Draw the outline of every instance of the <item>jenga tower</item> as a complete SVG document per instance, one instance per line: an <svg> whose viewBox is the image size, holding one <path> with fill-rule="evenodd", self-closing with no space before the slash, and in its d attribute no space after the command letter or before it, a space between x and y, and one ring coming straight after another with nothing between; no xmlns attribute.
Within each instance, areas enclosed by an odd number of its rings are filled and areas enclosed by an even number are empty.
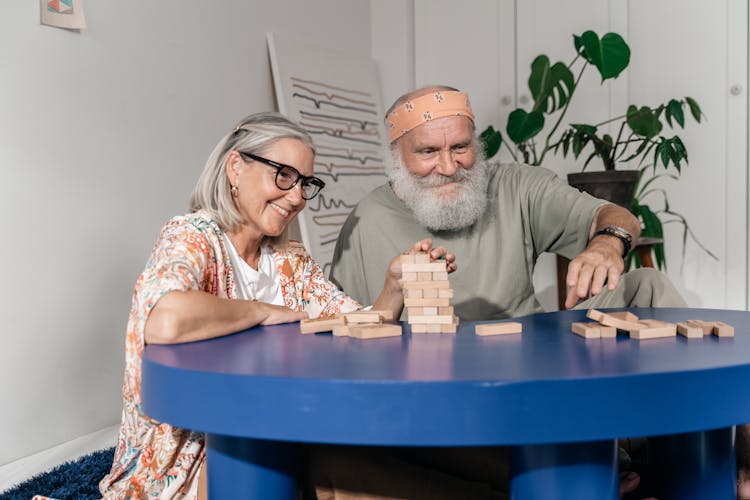
<svg viewBox="0 0 750 500"><path fill-rule="evenodd" d="M428 252L415 254L404 254L400 256L402 267L402 281L404 293L404 304L407 309L408 320L412 333L455 333L457 329L458 319L455 315L451 302L453 291L448 280L447 264L444 260L431 262Z"/></svg>

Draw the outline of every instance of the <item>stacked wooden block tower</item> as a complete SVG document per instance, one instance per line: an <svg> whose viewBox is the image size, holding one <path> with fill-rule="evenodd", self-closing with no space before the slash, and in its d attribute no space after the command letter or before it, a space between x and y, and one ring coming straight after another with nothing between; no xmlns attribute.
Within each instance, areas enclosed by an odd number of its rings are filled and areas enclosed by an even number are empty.
<svg viewBox="0 0 750 500"><path fill-rule="evenodd" d="M405 254L400 256L402 268L402 285L404 292L404 303L412 333L453 333L457 331L458 319L454 312L451 302L453 292L448 279L447 263L443 260L431 262L428 252L427 253Z"/></svg>

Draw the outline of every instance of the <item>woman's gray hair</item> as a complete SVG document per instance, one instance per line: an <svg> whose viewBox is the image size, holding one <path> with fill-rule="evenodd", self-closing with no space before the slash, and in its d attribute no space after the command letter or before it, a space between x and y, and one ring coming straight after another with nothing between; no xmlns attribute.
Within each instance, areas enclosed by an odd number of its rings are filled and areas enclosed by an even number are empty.
<svg viewBox="0 0 750 500"><path fill-rule="evenodd" d="M284 138L297 139L315 151L311 136L303 129L279 113L265 112L250 115L241 120L234 128L219 141L210 155L190 197L189 209L192 213L203 209L225 232L236 231L244 221L236 207L230 190L231 186L226 171L226 160L231 151L263 155L274 142Z"/></svg>

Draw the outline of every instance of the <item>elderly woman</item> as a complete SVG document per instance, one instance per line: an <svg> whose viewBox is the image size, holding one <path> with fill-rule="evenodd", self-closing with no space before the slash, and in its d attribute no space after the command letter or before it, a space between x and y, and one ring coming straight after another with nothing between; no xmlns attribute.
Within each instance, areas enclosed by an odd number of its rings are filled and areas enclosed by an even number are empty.
<svg viewBox="0 0 750 500"><path fill-rule="evenodd" d="M203 477L204 435L153 420L141 411L141 361L145 343L174 343L195 341L224 335L258 325L276 324L360 309L360 305L335 287L299 242L286 240L287 225L324 186L324 182L313 176L314 148L309 134L277 113L262 113L246 117L214 147L190 199L190 214L173 218L164 226L145 268L136 283L127 330L126 367L123 388L124 410L112 471L99 484L104 498L197 498ZM399 318L403 305L398 259L394 257L385 277L384 287L373 307L391 310ZM455 270L454 257L442 248L432 248L430 239L417 242L409 251L430 251L433 258L445 257L451 271Z"/></svg>

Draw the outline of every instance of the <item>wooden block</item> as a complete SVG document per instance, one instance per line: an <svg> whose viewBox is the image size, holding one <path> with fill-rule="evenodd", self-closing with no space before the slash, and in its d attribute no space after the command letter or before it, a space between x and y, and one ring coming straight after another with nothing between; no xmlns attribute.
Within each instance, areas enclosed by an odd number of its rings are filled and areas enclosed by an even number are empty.
<svg viewBox="0 0 750 500"><path fill-rule="evenodd" d="M612 316L594 309L590 309L587 313L587 317L596 321L605 326L611 326L623 330L630 331L640 329L643 327L636 322L626 321Z"/></svg>
<svg viewBox="0 0 750 500"><path fill-rule="evenodd" d="M431 280L436 281L443 281L448 280L448 275L447 271L442 271L440 272L432 272L431 275Z"/></svg>
<svg viewBox="0 0 750 500"><path fill-rule="evenodd" d="M431 288L444 289L450 289L450 281L446 280L442 280L436 281L431 281L425 282L407 281L402 284L403 288L408 289L412 288L425 289Z"/></svg>
<svg viewBox="0 0 750 500"><path fill-rule="evenodd" d="M382 319L382 321L392 321L396 318L394 318L394 314L392 310L381 310L371 309L366 311L361 311L363 312L376 313L380 315Z"/></svg>
<svg viewBox="0 0 750 500"><path fill-rule="evenodd" d="M640 340L670 337L676 336L676 325L672 323L668 323L657 320L649 319L639 321L641 328L630 331L630 338Z"/></svg>
<svg viewBox="0 0 750 500"><path fill-rule="evenodd" d="M690 338L703 338L704 334L702 329L700 326L688 324L687 322L681 322L676 324L676 329L678 334L685 337Z"/></svg>
<svg viewBox="0 0 750 500"><path fill-rule="evenodd" d="M451 324L444 324L440 325L440 333L456 333L458 327L457 323L453 323Z"/></svg>
<svg viewBox="0 0 750 500"><path fill-rule="evenodd" d="M405 307L446 307L450 305L450 299L446 298L429 298L415 299L405 298L404 303Z"/></svg>
<svg viewBox="0 0 750 500"><path fill-rule="evenodd" d="M430 257L428 253L424 252L420 252L420 253L413 254L414 256L414 263L417 264L426 264L430 263Z"/></svg>
<svg viewBox="0 0 750 500"><path fill-rule="evenodd" d="M399 258L400 262L402 265L407 264L412 264L416 263L416 254L410 254L406 253L408 254L401 254Z"/></svg>
<svg viewBox="0 0 750 500"><path fill-rule="evenodd" d="M454 315L454 310L453 306L448 306L446 307L441 307L437 308L437 310L436 314L441 315Z"/></svg>
<svg viewBox="0 0 750 500"><path fill-rule="evenodd" d="M404 289L404 297L407 298L423 298L423 289L405 288Z"/></svg>
<svg viewBox="0 0 750 500"><path fill-rule="evenodd" d="M475 324L475 334L482 336L511 334L522 333L522 324L517 322L498 322L494 323Z"/></svg>
<svg viewBox="0 0 750 500"><path fill-rule="evenodd" d="M317 333L321 332L332 331L334 326L345 325L346 321L341 315L337 317L323 317L311 319L305 319L300 321L300 330L302 334Z"/></svg>
<svg viewBox="0 0 750 500"><path fill-rule="evenodd" d="M443 325L421 324L411 324L411 333L441 333L442 326L450 326L448 325Z"/></svg>
<svg viewBox="0 0 750 500"><path fill-rule="evenodd" d="M418 282L431 281L433 280L433 277L432 277L434 273L430 272L418 272L416 273Z"/></svg>
<svg viewBox="0 0 750 500"><path fill-rule="evenodd" d="M417 282L418 277L416 273L402 273L401 281L405 282Z"/></svg>
<svg viewBox="0 0 750 500"><path fill-rule="evenodd" d="M721 321L715 321L713 327L712 334L719 337L734 337L734 328L730 325Z"/></svg>
<svg viewBox="0 0 750 500"><path fill-rule="evenodd" d="M348 326L346 325L337 325L332 328L332 332L333 336L348 336L350 335L350 331Z"/></svg>
<svg viewBox="0 0 750 500"><path fill-rule="evenodd" d="M409 324L430 324L434 325L439 324L453 324L453 316L448 316L428 315L426 316L409 316L408 321Z"/></svg>
<svg viewBox="0 0 750 500"><path fill-rule="evenodd" d="M638 316L628 311L623 311L619 312L612 312L606 313L611 316L625 321L632 322L636 322L640 319Z"/></svg>
<svg viewBox="0 0 750 500"><path fill-rule="evenodd" d="M431 316L437 316L438 314L438 307L430 306L432 307L423 307L422 310L422 314L420 315ZM449 314L447 315L452 315L452 312Z"/></svg>
<svg viewBox="0 0 750 500"><path fill-rule="evenodd" d="M378 324L374 325L364 325L350 326L349 329L351 337L361 339L370 339L390 337L401 336L402 334L402 327L397 324Z"/></svg>
<svg viewBox="0 0 750 500"><path fill-rule="evenodd" d="M439 262L428 263L420 264L402 264L402 272L427 272L431 273L438 272L445 272L447 264L444 260Z"/></svg>
<svg viewBox="0 0 750 500"><path fill-rule="evenodd" d="M689 326L694 327L701 328L703 332L703 335L711 335L713 330L713 326L714 326L712 322L708 322L701 320L687 320L685 323Z"/></svg>
<svg viewBox="0 0 750 500"><path fill-rule="evenodd" d="M616 338L617 336L617 329L614 327L600 325L600 332L601 338Z"/></svg>
<svg viewBox="0 0 750 500"><path fill-rule="evenodd" d="M427 299L428 298L438 298L439 294L439 289L433 288L429 289L423 289L422 292L422 297Z"/></svg>
<svg viewBox="0 0 750 500"><path fill-rule="evenodd" d="M408 307L407 310L407 314L410 316L420 316L424 315L424 307Z"/></svg>
<svg viewBox="0 0 750 500"><path fill-rule="evenodd" d="M441 298L453 298L454 294L452 289L448 288L449 289L438 289L438 297Z"/></svg>
<svg viewBox="0 0 750 500"><path fill-rule="evenodd" d="M601 324L594 322L573 322L571 325L571 329L572 333L576 334L582 337L589 339L597 339L601 338L600 328Z"/></svg>
<svg viewBox="0 0 750 500"><path fill-rule="evenodd" d="M354 312L346 313L344 315L347 324L358 323L382 323L383 319L381 315L377 312L369 311L358 311Z"/></svg>

